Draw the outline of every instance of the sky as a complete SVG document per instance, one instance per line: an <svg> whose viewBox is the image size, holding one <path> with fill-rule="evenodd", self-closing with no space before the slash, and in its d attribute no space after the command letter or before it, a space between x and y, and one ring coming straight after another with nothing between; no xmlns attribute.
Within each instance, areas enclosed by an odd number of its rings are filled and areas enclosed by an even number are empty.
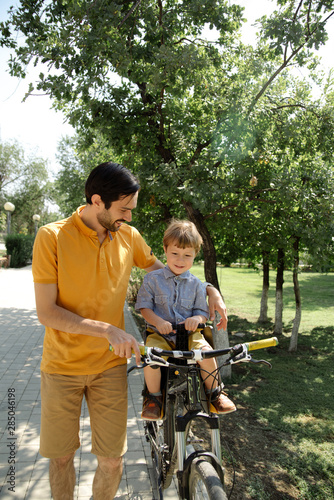
<svg viewBox="0 0 334 500"><path fill-rule="evenodd" d="M27 152L30 151L38 156L49 160L51 171L56 172L58 167L56 159L57 145L62 136L71 135L75 132L70 125L65 123L63 114L52 109L52 102L48 96L32 96L22 103L30 82L34 82L38 80L39 71L29 71L28 76L22 80L10 76L7 70L7 63L10 53L8 49L0 48L0 137L1 141L17 140ZM16 4L16 0L0 0L0 21L5 20L10 6Z"/></svg>
<svg viewBox="0 0 334 500"><path fill-rule="evenodd" d="M26 79L20 80L10 76L6 69L9 56L9 50L0 47L0 141L17 140L27 152L31 152L48 160L52 172L56 173L59 167L56 160L57 144L63 136L74 134L73 127L66 123L61 112L52 109L52 102L48 96L30 96L24 103L22 101L30 83L37 81L39 71L30 70ZM256 27L252 26L257 18L272 11L275 3L270 0L233 0L246 8L244 15L248 21L243 30L243 40L247 43L254 43ZM328 29L333 35L319 53L323 58L328 68L328 62L333 60L334 39L334 18L332 18ZM16 0L0 0L0 20L5 20L10 5L16 4Z"/></svg>

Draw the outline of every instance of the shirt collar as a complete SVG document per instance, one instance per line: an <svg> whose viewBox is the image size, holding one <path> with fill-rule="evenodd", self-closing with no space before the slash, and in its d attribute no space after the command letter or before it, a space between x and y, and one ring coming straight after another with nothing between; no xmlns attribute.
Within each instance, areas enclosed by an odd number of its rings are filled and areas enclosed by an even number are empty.
<svg viewBox="0 0 334 500"><path fill-rule="evenodd" d="M190 271L188 270L183 273L179 275L175 275L170 269L167 264L164 269L164 275L166 279L171 278L188 279L190 274Z"/></svg>

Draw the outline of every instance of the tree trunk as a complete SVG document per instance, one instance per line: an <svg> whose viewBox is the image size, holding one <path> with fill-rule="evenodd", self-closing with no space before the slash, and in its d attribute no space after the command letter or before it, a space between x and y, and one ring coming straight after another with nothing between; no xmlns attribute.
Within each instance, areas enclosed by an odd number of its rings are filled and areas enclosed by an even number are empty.
<svg viewBox="0 0 334 500"><path fill-rule="evenodd" d="M204 218L200 211L194 208L190 202L183 201L183 204L186 210L189 220L194 223L203 239L204 268L206 281L212 284L216 288L220 291L216 268L217 262L216 256L216 252L214 246L211 236L206 226Z"/></svg>
<svg viewBox="0 0 334 500"><path fill-rule="evenodd" d="M267 311L268 313L268 303L269 281L269 251L262 251L263 261L263 279L262 292L260 310L260 315L257 321L261 323L266 323L268 320Z"/></svg>
<svg viewBox="0 0 334 500"><path fill-rule="evenodd" d="M224 330L218 331L216 327L217 322L220 318L216 312L216 316L213 327L213 341L215 349L224 349L229 347L228 331ZM232 365L227 365L222 368L220 372L223 380L228 379L226 378L231 378L232 369ZM228 355L217 357L217 365L222 367L223 361L229 356Z"/></svg>
<svg viewBox="0 0 334 500"><path fill-rule="evenodd" d="M294 286L295 301L296 307L295 317L293 322L293 326L290 340L289 351L296 351L297 349L298 335L301 318L301 297L299 283L298 279L299 259L299 244L300 238L296 237L293 244L294 252L293 282Z"/></svg>
<svg viewBox="0 0 334 500"><path fill-rule="evenodd" d="M278 249L277 262L276 288L276 293L275 316L275 325L274 334L278 335L282 335L283 323L283 294L284 272L284 268L285 254L283 249Z"/></svg>
<svg viewBox="0 0 334 500"><path fill-rule="evenodd" d="M217 260L216 259L216 252L210 235L205 223L203 216L199 210L193 208L190 202L185 202L184 200L183 204L187 212L188 217L196 226L203 239L204 266L205 274L205 279L218 289L220 291L216 269ZM218 332L216 327L217 321L217 312L213 327L213 336L214 348L219 349L229 347L228 330ZM230 378L231 376L231 365L222 368L221 375L223 379ZM224 358L217 358L217 362L220 367Z"/></svg>

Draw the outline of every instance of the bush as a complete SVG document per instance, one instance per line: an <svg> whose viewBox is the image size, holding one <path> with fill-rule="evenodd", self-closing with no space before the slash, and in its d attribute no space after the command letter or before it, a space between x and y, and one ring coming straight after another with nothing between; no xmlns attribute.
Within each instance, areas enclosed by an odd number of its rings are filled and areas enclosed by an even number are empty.
<svg viewBox="0 0 334 500"><path fill-rule="evenodd" d="M131 272L131 273L128 286L126 299L129 302L135 303L136 301L138 292L141 285L143 281L143 279L146 273L145 271L136 267L134 267Z"/></svg>
<svg viewBox="0 0 334 500"><path fill-rule="evenodd" d="M10 267L17 268L25 266L32 258L32 252L34 241L34 236L29 235L17 234L10 234L5 237L5 243L7 251L7 255L11 255Z"/></svg>

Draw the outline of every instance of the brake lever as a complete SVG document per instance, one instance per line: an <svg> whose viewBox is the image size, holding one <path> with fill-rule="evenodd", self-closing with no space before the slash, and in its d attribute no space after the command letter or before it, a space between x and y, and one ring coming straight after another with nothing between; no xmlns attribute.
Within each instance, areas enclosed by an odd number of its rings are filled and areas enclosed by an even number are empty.
<svg viewBox="0 0 334 500"><path fill-rule="evenodd" d="M235 364L244 362L248 362L252 361L252 357L248 354L241 353L241 354L229 360L229 364Z"/></svg>
<svg viewBox="0 0 334 500"><path fill-rule="evenodd" d="M233 348L232 348L231 352L232 352L231 356L226 360L226 364L234 364L242 362L248 362L252 359L247 350L246 345L242 344L238 344L238 345Z"/></svg>
<svg viewBox="0 0 334 500"><path fill-rule="evenodd" d="M169 366L169 363L165 360L151 353L145 358L144 359L144 366L154 364L154 366ZM151 362L155 361L154 362L154 363Z"/></svg>
<svg viewBox="0 0 334 500"><path fill-rule="evenodd" d="M143 369L146 365L147 364L143 363L140 365L135 365L131 367L128 369L127 370L127 374L130 374L133 370L138 369Z"/></svg>
<svg viewBox="0 0 334 500"><path fill-rule="evenodd" d="M250 361L251 362L255 364L263 364L267 366L271 369L272 369L272 367L271 363L265 360L258 360L251 358Z"/></svg>

